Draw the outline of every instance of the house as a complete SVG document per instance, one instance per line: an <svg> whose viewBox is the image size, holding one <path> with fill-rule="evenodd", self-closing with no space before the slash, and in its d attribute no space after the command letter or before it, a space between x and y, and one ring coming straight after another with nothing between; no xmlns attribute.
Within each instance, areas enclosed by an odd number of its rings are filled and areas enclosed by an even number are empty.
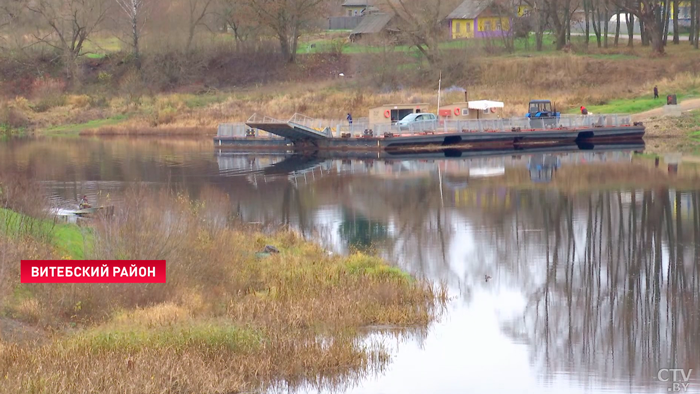
<svg viewBox="0 0 700 394"><path fill-rule="evenodd" d="M529 16L531 12L531 7L528 5L524 5L520 4L522 5L517 6L517 16L520 17Z"/></svg>
<svg viewBox="0 0 700 394"><path fill-rule="evenodd" d="M350 34L349 39L354 42L368 35L377 37L384 36L390 36L394 35L400 31L397 26L397 19L395 13L371 13L364 16L359 24Z"/></svg>
<svg viewBox="0 0 700 394"><path fill-rule="evenodd" d="M449 23L451 36L452 39L467 38L490 38L501 37L505 34L511 34L511 16L506 12L501 11L501 8L496 5L494 0L464 0L459 6L448 15L446 19Z"/></svg>
<svg viewBox="0 0 700 394"><path fill-rule="evenodd" d="M377 8L373 4L373 0L346 0L342 5L344 15L349 17L354 16L359 16L373 11L377 11Z"/></svg>

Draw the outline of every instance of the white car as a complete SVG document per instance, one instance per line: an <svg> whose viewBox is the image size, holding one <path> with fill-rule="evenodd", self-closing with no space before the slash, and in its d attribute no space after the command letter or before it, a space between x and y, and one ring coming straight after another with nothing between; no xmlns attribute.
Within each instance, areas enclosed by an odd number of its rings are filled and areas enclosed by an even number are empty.
<svg viewBox="0 0 700 394"><path fill-rule="evenodd" d="M397 124L401 130L421 131L428 130L435 130L437 123L438 118L435 114L429 113L413 113L404 117L404 118L397 122Z"/></svg>

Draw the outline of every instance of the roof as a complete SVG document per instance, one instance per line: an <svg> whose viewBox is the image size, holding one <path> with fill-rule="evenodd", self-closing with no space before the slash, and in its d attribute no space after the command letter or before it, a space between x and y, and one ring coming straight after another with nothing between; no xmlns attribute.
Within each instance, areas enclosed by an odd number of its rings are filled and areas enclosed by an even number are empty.
<svg viewBox="0 0 700 394"><path fill-rule="evenodd" d="M347 0L341 5L344 7L365 7L371 4L371 0Z"/></svg>
<svg viewBox="0 0 700 394"><path fill-rule="evenodd" d="M487 8L492 4L493 0L465 0L447 16L446 19L472 19L476 18Z"/></svg>
<svg viewBox="0 0 700 394"><path fill-rule="evenodd" d="M485 110L491 108L503 108L505 103L501 102L486 100L479 100L477 101L469 101L468 104L468 108L472 109Z"/></svg>
<svg viewBox="0 0 700 394"><path fill-rule="evenodd" d="M377 109L389 107L394 107L396 110L398 107L407 108L413 108L417 107L426 106L429 104L427 103L405 103L401 104L385 104L381 106L372 108L373 109Z"/></svg>
<svg viewBox="0 0 700 394"><path fill-rule="evenodd" d="M349 35L362 34L371 34L380 33L393 18L395 14L391 13L375 13L364 16L361 21L358 25Z"/></svg>

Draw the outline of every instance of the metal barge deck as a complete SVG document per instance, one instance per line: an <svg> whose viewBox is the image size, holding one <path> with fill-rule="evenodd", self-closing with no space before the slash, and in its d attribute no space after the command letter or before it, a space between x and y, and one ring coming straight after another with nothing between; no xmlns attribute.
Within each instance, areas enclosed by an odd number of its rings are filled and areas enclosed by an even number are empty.
<svg viewBox="0 0 700 394"><path fill-rule="evenodd" d="M582 146L605 142L640 141L646 131L642 123L631 123L631 116L615 115L562 116L556 119L542 120L523 118L429 122L402 128L397 126L341 125L330 127L323 122L297 114L287 121L282 121L268 117L260 118L255 115L244 124L221 124L213 143L219 148L245 149L312 150L345 150L400 151L453 148L463 150L475 150L487 148L522 148L538 146L554 146L564 144L575 144ZM246 130L254 130L254 136L245 137ZM261 131L267 132L268 137L261 137Z"/></svg>

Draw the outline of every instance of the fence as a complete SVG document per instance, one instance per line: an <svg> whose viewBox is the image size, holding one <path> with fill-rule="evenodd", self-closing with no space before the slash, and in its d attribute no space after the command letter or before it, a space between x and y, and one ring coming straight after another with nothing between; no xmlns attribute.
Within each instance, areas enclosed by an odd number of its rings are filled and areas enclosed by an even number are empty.
<svg viewBox="0 0 700 394"><path fill-rule="evenodd" d="M287 122L274 118L267 116L260 115L256 113L255 113L248 119L246 123L287 123Z"/></svg>
<svg viewBox="0 0 700 394"><path fill-rule="evenodd" d="M289 119L289 123L303 126L309 128L313 129L319 132L324 133L331 137L336 133L337 129L329 125L336 124L339 121L331 121L323 119L316 119L297 113L296 113Z"/></svg>
<svg viewBox="0 0 700 394"><path fill-rule="evenodd" d="M614 127L631 125L631 116L613 114L611 115L563 115L559 118L547 119L514 118L502 119L447 120L417 122L406 125L388 124L371 125L367 122L359 122L351 124L339 124L336 129L336 136L340 137L342 133L350 133L354 135L368 129L372 130L375 135L381 135L385 133L402 134L411 134L425 132L483 132L488 131L509 132L516 128L523 130L592 128L597 127Z"/></svg>
<svg viewBox="0 0 700 394"><path fill-rule="evenodd" d="M628 126L632 124L630 115L607 114L601 115L563 115L558 118L544 119L536 119L524 118L449 120L440 120L417 122L406 125L390 124L370 124L367 118L361 118L351 124L338 121L332 121L311 118L297 113L286 121L255 114L248 119L248 123L262 123L295 124L316 130L329 136L339 138L345 133L349 133L354 136L361 134L366 130L372 130L375 136L379 136L385 133L402 134L412 134L426 132L510 132L514 129L527 130L568 129ZM219 124L217 137L246 137L246 131L250 129L245 123ZM257 137L282 138L257 129L252 129ZM333 123L337 127L330 127Z"/></svg>
<svg viewBox="0 0 700 394"><path fill-rule="evenodd" d="M329 25L328 30L351 30L356 28L362 20L362 16L345 16L341 17L329 17Z"/></svg>
<svg viewBox="0 0 700 394"><path fill-rule="evenodd" d="M257 129L251 128L244 123L228 123L226 124L219 124L217 131L217 137L239 138L243 138L247 137L247 131L251 129L254 133L254 136L258 138L281 139L285 138Z"/></svg>

